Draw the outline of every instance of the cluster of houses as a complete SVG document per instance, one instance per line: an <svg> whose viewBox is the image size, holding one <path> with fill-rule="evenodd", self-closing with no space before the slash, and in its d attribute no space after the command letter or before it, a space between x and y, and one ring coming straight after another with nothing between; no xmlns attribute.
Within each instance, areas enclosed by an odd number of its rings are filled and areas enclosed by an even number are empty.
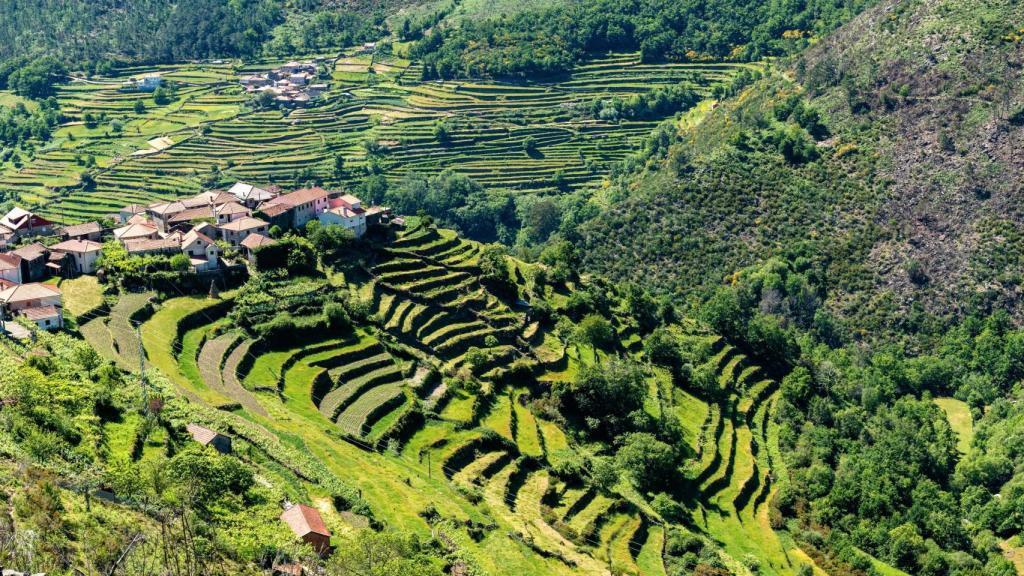
<svg viewBox="0 0 1024 576"><path fill-rule="evenodd" d="M206 191L192 198L144 205L128 205L111 217L119 224L112 230L104 230L97 221L60 227L42 217L16 207L0 219L0 320L21 315L45 330L63 327L60 289L41 280L95 273L103 248L102 239L112 236L133 256L184 254L195 273L219 273L222 266L222 247L225 243L253 263L257 249L276 243L270 236L271 227L285 230L301 228L314 219L326 226L341 226L359 239L371 225L387 222L388 210L381 207L367 207L355 196L314 187L283 193L276 185L263 188L240 182L225 190ZM46 245L38 241L28 243L34 237L55 237L59 242Z"/></svg>
<svg viewBox="0 0 1024 576"><path fill-rule="evenodd" d="M275 102L285 106L303 106L318 98L328 88L327 84L315 82L317 75L317 63L313 61L298 62L292 61L277 68L264 73L242 76L239 81L248 93L270 92Z"/></svg>

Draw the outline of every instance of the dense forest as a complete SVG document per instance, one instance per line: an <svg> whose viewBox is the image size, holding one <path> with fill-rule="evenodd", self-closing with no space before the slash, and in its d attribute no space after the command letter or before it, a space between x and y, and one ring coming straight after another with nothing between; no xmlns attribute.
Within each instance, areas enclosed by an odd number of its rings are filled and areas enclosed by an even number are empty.
<svg viewBox="0 0 1024 576"><path fill-rule="evenodd" d="M154 63L213 58L252 57L263 53L288 54L341 47L376 39L382 34L382 17L373 15L378 9L370 2L355 9L344 9L330 2L311 1L291 3L280 0L181 0L174 2L144 0L140 2L17 0L6 5L0 27L0 62L26 62L51 54L75 68L103 70L114 64L133 62Z"/></svg>
<svg viewBox="0 0 1024 576"><path fill-rule="evenodd" d="M428 77L448 78L486 75L526 77L564 73L589 53L612 51L640 51L643 61L743 60L748 61L790 53L807 45L808 41L830 31L869 4L867 0L837 1L831 0L781 4L767 1L695 0L668 3L648 0L600 0L557 5L541 12L528 11L501 18L462 21L455 25L435 27L415 44L412 54L424 60L424 74Z"/></svg>

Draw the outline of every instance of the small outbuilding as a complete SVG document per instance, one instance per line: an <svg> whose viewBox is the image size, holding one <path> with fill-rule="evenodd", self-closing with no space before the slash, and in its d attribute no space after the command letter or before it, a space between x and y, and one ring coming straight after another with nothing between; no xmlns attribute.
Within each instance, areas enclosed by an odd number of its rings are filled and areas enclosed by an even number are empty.
<svg viewBox="0 0 1024 576"><path fill-rule="evenodd" d="M317 553L323 554L329 550L331 534L325 525L319 512L314 508L302 504L298 504L287 507L280 517L303 542L310 544Z"/></svg>
<svg viewBox="0 0 1024 576"><path fill-rule="evenodd" d="M195 441L205 446L211 446L219 452L223 454L230 454L232 451L232 442L230 437L222 434L198 424L190 423L185 427Z"/></svg>

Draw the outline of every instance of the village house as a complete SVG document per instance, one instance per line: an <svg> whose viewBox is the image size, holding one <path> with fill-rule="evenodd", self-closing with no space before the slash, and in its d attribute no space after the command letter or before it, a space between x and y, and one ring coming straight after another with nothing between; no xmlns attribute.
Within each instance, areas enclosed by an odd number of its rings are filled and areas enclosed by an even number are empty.
<svg viewBox="0 0 1024 576"><path fill-rule="evenodd" d="M195 208L189 208L179 212L166 219L165 225L161 230L166 233L175 230L187 231L200 222L216 222L215 208L212 206L202 206Z"/></svg>
<svg viewBox="0 0 1024 576"><path fill-rule="evenodd" d="M177 253L180 249L180 240L173 238L143 238L125 241L123 243L128 253L133 256L138 256Z"/></svg>
<svg viewBox="0 0 1024 576"><path fill-rule="evenodd" d="M17 284L22 283L22 273L21 259L16 255L8 253L0 253L0 280L10 283Z"/></svg>
<svg viewBox="0 0 1024 576"><path fill-rule="evenodd" d="M125 244L130 241L159 239L160 235L159 231L156 226L149 223L141 222L137 223L132 223L114 230L114 237L123 244Z"/></svg>
<svg viewBox="0 0 1024 576"><path fill-rule="evenodd" d="M339 198L330 199L328 203L328 209L317 216L320 222L324 226L337 225L351 231L356 238L362 237L367 229L366 211L362 206L361 200L353 195L347 194Z"/></svg>
<svg viewBox="0 0 1024 576"><path fill-rule="evenodd" d="M167 232L175 226L186 224L194 220L207 219L215 220L214 208L237 200L234 195L220 191L208 191L191 198L167 202L156 203L147 207L147 213L160 231Z"/></svg>
<svg viewBox="0 0 1024 576"><path fill-rule="evenodd" d="M69 256L68 260L71 266L69 272L70 277L82 274L93 274L96 270L96 264L102 252L102 243L85 239L72 239L50 246L51 253L65 254Z"/></svg>
<svg viewBox="0 0 1024 576"><path fill-rule="evenodd" d="M251 217L243 217L218 227L221 238L231 245L236 247L241 245L242 241L251 234L255 234L268 235L270 224L263 220Z"/></svg>
<svg viewBox="0 0 1024 576"><path fill-rule="evenodd" d="M230 437L219 433L203 426L193 423L186 424L186 429L195 441L204 446L209 446L223 454L230 454L232 451L232 442Z"/></svg>
<svg viewBox="0 0 1024 576"><path fill-rule="evenodd" d="M132 217L140 214L145 215L147 211L146 206L131 204L120 209L118 216L118 221L122 224L127 224Z"/></svg>
<svg viewBox="0 0 1024 576"><path fill-rule="evenodd" d="M224 224L244 217L251 216L251 211L243 205L233 201L219 206L214 209L217 225Z"/></svg>
<svg viewBox="0 0 1024 576"><path fill-rule="evenodd" d="M49 252L47 248L38 242L32 244L26 245L10 252L20 259L22 282L32 282L44 279L47 275L47 268Z"/></svg>
<svg viewBox="0 0 1024 576"><path fill-rule="evenodd" d="M190 263L197 272L205 272L217 270L219 266L220 249L212 239L201 233L191 230L182 237L180 241L180 249L190 259Z"/></svg>
<svg viewBox="0 0 1024 576"><path fill-rule="evenodd" d="M14 231L0 224L0 250L7 248L8 244L14 242Z"/></svg>
<svg viewBox="0 0 1024 576"><path fill-rule="evenodd" d="M272 245L276 243L276 241L266 236L256 233L248 235L240 244L244 250L247 260L251 263L255 263L256 259L255 254L258 249L263 247Z"/></svg>
<svg viewBox="0 0 1024 576"><path fill-rule="evenodd" d="M159 73L149 73L133 77L121 84L121 91L132 92L153 92L162 85L163 80Z"/></svg>
<svg viewBox="0 0 1024 576"><path fill-rule="evenodd" d="M60 231L60 235L63 240L87 240L97 242L101 239L102 233L102 228L98 222L91 222L63 227Z"/></svg>
<svg viewBox="0 0 1024 576"><path fill-rule="evenodd" d="M262 204L259 211L268 217L272 223L287 229L303 227L309 221L316 218L329 208L329 193L324 189L317 187L300 189L285 195L279 196Z"/></svg>
<svg viewBox="0 0 1024 576"><path fill-rule="evenodd" d="M319 512L314 508L302 504L298 504L287 507L280 517L289 527L297 537L309 545L319 554L324 554L329 551L331 534L325 525Z"/></svg>
<svg viewBox="0 0 1024 576"><path fill-rule="evenodd" d="M4 243L11 243L19 239L39 235L50 235L53 230L53 222L18 207L14 207L0 219L0 230L7 238ZM2 232L8 230L11 232Z"/></svg>
<svg viewBox="0 0 1024 576"><path fill-rule="evenodd" d="M278 195L274 190L264 189L242 182L237 182L227 191L234 196L237 200L251 210L256 208L260 204L274 198Z"/></svg>
<svg viewBox="0 0 1024 576"><path fill-rule="evenodd" d="M12 286L0 291L0 304L3 308L4 317L21 316L26 318L45 330L58 329L63 327L62 306L62 293L56 286L37 283L29 283Z"/></svg>

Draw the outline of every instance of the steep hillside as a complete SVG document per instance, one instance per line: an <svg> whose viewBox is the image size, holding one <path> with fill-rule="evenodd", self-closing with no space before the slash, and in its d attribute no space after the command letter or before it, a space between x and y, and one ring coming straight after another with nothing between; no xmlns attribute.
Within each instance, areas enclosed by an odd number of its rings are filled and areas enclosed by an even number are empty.
<svg viewBox="0 0 1024 576"><path fill-rule="evenodd" d="M705 118L686 123L667 161L654 158L653 169L624 183L622 192L606 197L612 208L582 230L591 267L621 276L654 277L662 289L679 293L715 284L740 267L774 253L813 262L827 294L829 308L857 328L898 327L910 311L922 309L940 316L1006 304L1014 310L1020 275L1021 216L1016 207L1019 187L1012 176L1021 168L1022 110L1020 67L1024 53L1019 31L1024 13L1019 3L991 1L966 3L932 1L886 2L871 9L798 59L727 100Z"/></svg>

